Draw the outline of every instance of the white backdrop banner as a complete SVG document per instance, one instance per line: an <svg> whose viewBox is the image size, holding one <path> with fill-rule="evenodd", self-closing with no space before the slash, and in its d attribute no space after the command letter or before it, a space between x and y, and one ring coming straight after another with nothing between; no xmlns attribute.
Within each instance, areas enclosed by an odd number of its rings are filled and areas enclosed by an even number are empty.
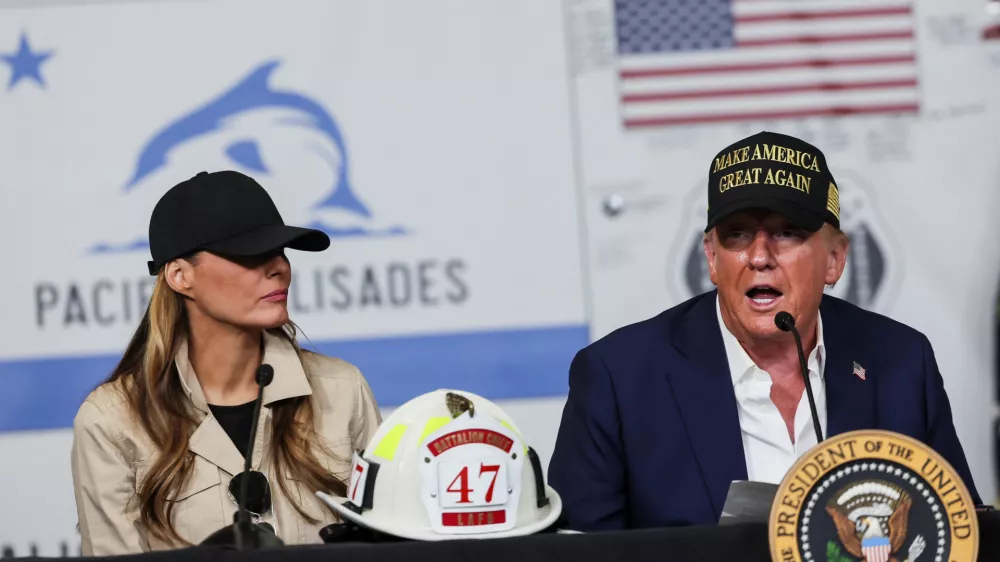
<svg viewBox="0 0 1000 562"><path fill-rule="evenodd" d="M822 149L841 188L842 226L853 240L846 273L831 293L904 322L927 334L933 344L977 487L987 502L996 497L992 455L994 301L1000 251L993 241L1000 193L998 78L1000 69L993 44L980 39L987 19L985 1L724 0L640 2L601 0L568 1L586 219L594 338L648 317L710 288L701 241L706 218L708 169L716 153L736 140L766 129L798 136Z"/></svg>
<svg viewBox="0 0 1000 562"><path fill-rule="evenodd" d="M0 7L0 230L8 271L0 299L5 318L0 349L0 432L16 432L0 438L0 451L18 451L17 467L0 469L0 482L20 489L0 512L0 545L11 544L22 553L37 542L45 555L60 554L62 540L75 550L75 511L69 479L68 428L82 400L112 369L149 299L147 224L154 203L169 187L203 170L237 169L258 179L274 198L286 222L324 229L334 241L322 254L289 253L294 274L288 305L307 346L355 363L366 375L381 406L392 406L438 387L462 388L495 399L562 396L571 356L588 342L572 153L571 123L561 6L558 2L429 0L421 2L220 0L201 2L134 2L12 9Z"/></svg>

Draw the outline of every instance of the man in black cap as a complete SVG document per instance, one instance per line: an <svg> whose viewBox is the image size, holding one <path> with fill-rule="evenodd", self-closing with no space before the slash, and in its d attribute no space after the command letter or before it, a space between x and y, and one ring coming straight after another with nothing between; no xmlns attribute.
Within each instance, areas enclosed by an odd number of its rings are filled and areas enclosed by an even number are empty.
<svg viewBox="0 0 1000 562"><path fill-rule="evenodd" d="M570 528L584 531L718 522L731 481L748 480L778 483L801 455L818 443L818 434L831 436L858 429L889 429L921 440L944 456L962 477L977 504L981 503L953 425L950 406L930 343L923 333L824 293L825 286L837 283L844 271L850 242L840 229L839 190L821 150L797 138L763 131L723 149L710 164L704 250L711 279L718 289L690 299L650 319L617 330L579 352L570 368L570 390L549 471L551 485L561 494ZM812 398L807 391L794 336L778 327L789 318L801 335Z"/></svg>

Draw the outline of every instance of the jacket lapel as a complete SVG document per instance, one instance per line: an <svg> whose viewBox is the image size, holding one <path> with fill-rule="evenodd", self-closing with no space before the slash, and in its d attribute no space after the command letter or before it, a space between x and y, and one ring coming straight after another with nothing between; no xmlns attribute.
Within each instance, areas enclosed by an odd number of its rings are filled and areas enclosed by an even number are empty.
<svg viewBox="0 0 1000 562"><path fill-rule="evenodd" d="M292 343L270 331L266 331L263 336L264 346L263 363L271 365L274 370L274 376L272 382L264 388L263 405L268 406L279 401L294 397L307 396L312 394L311 386L301 361Z"/></svg>
<svg viewBox="0 0 1000 562"><path fill-rule="evenodd" d="M181 339L175 358L175 363L182 386L201 423L189 439L189 450L232 475L242 472L244 457L215 418L211 413L199 381L189 360L187 339Z"/></svg>
<svg viewBox="0 0 1000 562"><path fill-rule="evenodd" d="M675 320L670 330L671 342L687 360L686 365L668 370L667 376L713 505L717 513L721 512L731 481L748 479L736 399L720 328L715 311L716 291L712 291L698 299Z"/></svg>
<svg viewBox="0 0 1000 562"><path fill-rule="evenodd" d="M233 476L243 470L244 457L218 422L214 416L206 416L200 425L191 437L189 443L190 450Z"/></svg>
<svg viewBox="0 0 1000 562"><path fill-rule="evenodd" d="M295 349L291 343L269 330L263 334L264 352L263 362L271 365L275 369L272 383L265 387L257 433L253 445L251 467L267 472L272 465L265 455L271 435L271 414L269 405L288 398L311 395L311 388L306 373ZM175 362L182 385L201 423L189 440L189 450L202 457L232 475L243 471L244 455L236 446L211 412L197 376L189 360L187 340L182 338L175 358Z"/></svg>
<svg viewBox="0 0 1000 562"><path fill-rule="evenodd" d="M820 310L822 316L827 359L824 371L827 407L827 434L823 437L829 437L857 429L868 429L877 427L873 373L866 371L864 380L854 373L855 361L865 368L871 364L869 350L863 338L858 337L857 329L852 326L848 317L851 312L829 297L824 295Z"/></svg>

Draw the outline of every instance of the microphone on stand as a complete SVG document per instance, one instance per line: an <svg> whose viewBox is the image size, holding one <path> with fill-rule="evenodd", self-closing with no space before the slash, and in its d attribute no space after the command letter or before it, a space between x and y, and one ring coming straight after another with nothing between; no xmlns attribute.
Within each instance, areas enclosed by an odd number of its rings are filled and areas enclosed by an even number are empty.
<svg viewBox="0 0 1000 562"><path fill-rule="evenodd" d="M200 544L205 545L218 545L235 546L238 550L267 547L283 546L283 541L277 537L272 527L265 523L253 523L247 506L248 502L250 477L253 472L251 466L253 447L256 437L259 416L262 403L264 387L270 384L274 375L273 367L267 364L261 364L255 375L255 380L259 386L258 395L255 401L248 445L244 457L244 470L240 475L241 481L237 501L237 510L234 516L234 523L215 532Z"/></svg>
<svg viewBox="0 0 1000 562"><path fill-rule="evenodd" d="M777 313L774 320L777 327L783 331L790 332L793 334L799 358L801 373L805 383L805 387L817 440L817 444L823 441L822 432L808 375L808 368L803 349L799 332L795 327L795 322L794 318L790 313L783 311Z"/></svg>

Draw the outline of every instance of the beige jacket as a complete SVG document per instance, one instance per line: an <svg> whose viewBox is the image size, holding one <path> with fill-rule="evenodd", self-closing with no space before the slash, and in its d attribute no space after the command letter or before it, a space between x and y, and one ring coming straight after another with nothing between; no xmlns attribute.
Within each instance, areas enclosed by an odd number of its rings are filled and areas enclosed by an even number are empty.
<svg viewBox="0 0 1000 562"><path fill-rule="evenodd" d="M319 543L318 529L336 521L333 513L316 499L315 491L294 485L311 514L322 522L310 525L283 494L273 474L270 454L271 410L266 406L283 399L311 394L319 436L338 459L329 461L329 471L348 482L353 451L364 448L382 420L369 386L357 368L343 361L306 352L301 363L290 344L270 334L265 336L264 362L275 368L273 382L265 388L257 435L253 446L252 467L268 475L272 496L272 511L261 520L271 524L285 544ZM90 393L75 418L71 465L84 555L113 555L183 547L156 541L139 525L137 503L132 500L157 454L145 431L131 419L121 392L107 384ZM190 439L189 449L195 454L194 474L175 499L174 522L179 535L196 545L215 531L232 523L236 507L228 492L229 480L243 469L243 457L209 409L188 357L186 343L181 344L175 360L183 386L201 423Z"/></svg>

